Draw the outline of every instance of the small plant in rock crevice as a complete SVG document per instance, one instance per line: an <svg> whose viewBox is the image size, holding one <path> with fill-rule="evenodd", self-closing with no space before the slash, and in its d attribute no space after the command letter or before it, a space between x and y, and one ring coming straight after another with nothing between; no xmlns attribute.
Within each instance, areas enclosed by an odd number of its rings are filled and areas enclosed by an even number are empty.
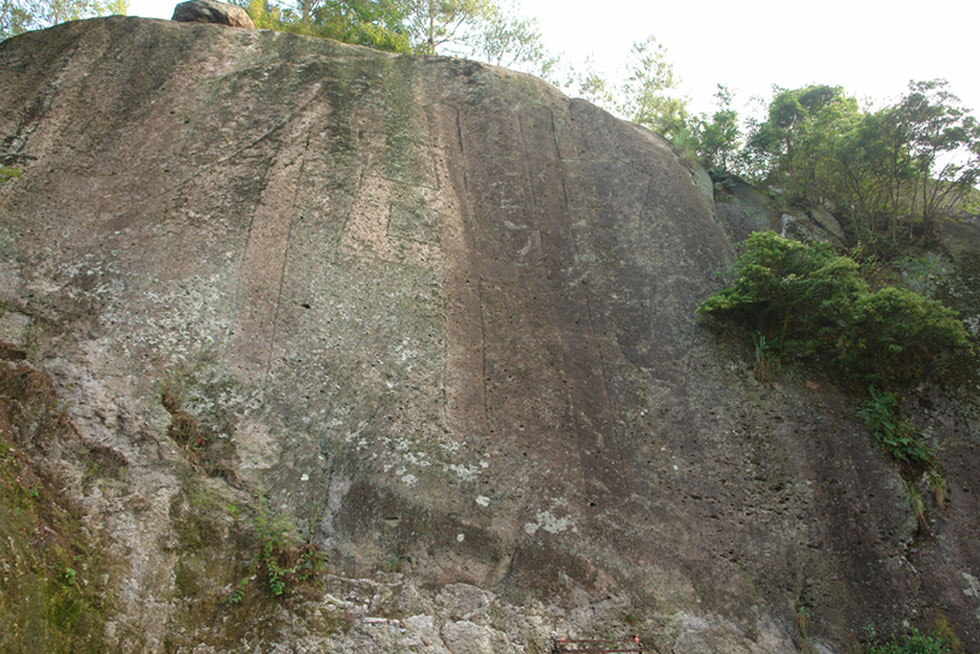
<svg viewBox="0 0 980 654"><path fill-rule="evenodd" d="M870 399L864 403L858 413L873 436L880 449L899 461L916 468L929 467L933 466L937 447L925 434L916 432L910 420L901 416L898 398L895 393L882 391L870 386L869 391Z"/></svg>
<svg viewBox="0 0 980 654"><path fill-rule="evenodd" d="M910 512L915 518L919 528L924 530L928 528L928 520L926 514L925 504L915 485L907 482L906 487L908 498L908 503Z"/></svg>
<svg viewBox="0 0 980 654"><path fill-rule="evenodd" d="M0 164L0 184L1 186L5 180L12 178L21 177L22 173L21 169L3 164Z"/></svg>
<svg viewBox="0 0 980 654"><path fill-rule="evenodd" d="M894 636L886 642L878 641L874 628L869 626L866 630L868 635L868 640L864 646L864 654L952 654L953 650L949 642L944 638L936 634L923 634L913 627L911 632L901 637Z"/></svg>
<svg viewBox="0 0 980 654"><path fill-rule="evenodd" d="M296 534L296 528L288 519L271 511L263 494L257 494L255 510L250 522L258 543L258 550L249 562L246 574L237 583L231 597L232 604L240 604L244 599L252 580L257 577L264 578L267 591L274 599L283 596L292 584L311 581L321 572L322 564L319 550L309 541L301 541ZM229 510L235 519L239 519L241 511L233 505L229 505Z"/></svg>
<svg viewBox="0 0 980 654"><path fill-rule="evenodd" d="M805 640L809 638L810 630L812 622L812 611L808 606L802 603L797 603L796 608L796 616L797 628L801 637Z"/></svg>
<svg viewBox="0 0 980 654"><path fill-rule="evenodd" d="M770 384L774 381L780 366L781 346L779 342L771 338L767 339L765 335L756 331L753 335L753 341L755 348L755 364L753 370L753 377L761 383Z"/></svg>
<svg viewBox="0 0 980 654"><path fill-rule="evenodd" d="M410 559L407 555L399 553L392 553L386 563L385 567L389 572L396 573L402 572L406 565L411 563Z"/></svg>
<svg viewBox="0 0 980 654"><path fill-rule="evenodd" d="M934 469L927 472L929 486L934 498L936 505L940 507L945 507L947 499L947 484L945 479L940 471Z"/></svg>

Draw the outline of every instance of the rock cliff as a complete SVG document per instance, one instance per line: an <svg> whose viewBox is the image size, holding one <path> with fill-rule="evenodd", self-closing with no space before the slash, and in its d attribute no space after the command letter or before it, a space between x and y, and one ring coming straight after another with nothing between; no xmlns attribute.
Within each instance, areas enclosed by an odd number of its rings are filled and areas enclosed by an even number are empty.
<svg viewBox="0 0 980 654"><path fill-rule="evenodd" d="M28 649L42 631L57 646L76 628L75 643L109 651L546 652L553 634L639 633L658 652L851 652L868 623L887 633L909 622L954 633L966 648L980 648L980 492L976 418L933 388L923 389L923 424L950 436L941 458L949 490L945 507L928 498L925 524L909 511L907 487L895 466L875 449L848 399L814 373L790 371L772 388L752 379L751 352L696 323L694 310L733 258L733 244L709 193L662 139L528 76L458 59L393 55L283 33L117 17L69 23L0 43L0 161L23 173L0 186L0 325L5 363L0 409L6 455L5 482L27 510L75 557L44 559L60 594L78 588L76 619L41 628L10 613L2 647ZM256 575L265 545L294 531L294 552L320 552L326 571L275 596ZM12 532L3 581L20 577ZM64 520L32 508L41 500L64 508Z"/></svg>

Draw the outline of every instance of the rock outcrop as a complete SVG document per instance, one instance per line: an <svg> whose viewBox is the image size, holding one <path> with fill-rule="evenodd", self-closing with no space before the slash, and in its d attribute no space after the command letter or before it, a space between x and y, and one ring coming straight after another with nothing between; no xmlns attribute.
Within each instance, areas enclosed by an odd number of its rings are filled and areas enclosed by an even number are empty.
<svg viewBox="0 0 980 654"><path fill-rule="evenodd" d="M111 651L543 652L552 633L638 632L661 652L849 652L868 623L887 633L908 619L925 628L941 623L970 648L980 647L978 438L975 420L928 388L922 389L923 425L951 436L942 456L949 504L926 499L927 519L916 522L900 472L877 451L846 398L820 378L798 371L771 388L753 380L751 354L697 324L693 311L734 256L710 198L662 139L525 75L458 59L393 55L282 33L118 17L69 23L0 43L0 156L23 173L0 186L0 294L3 332L26 366L50 380L69 427L43 444L30 439L27 419L10 430L81 517L79 529L101 548L103 647ZM255 580L239 604L230 601L276 515L294 524L301 540L323 551L328 571L319 585L270 598Z"/></svg>
<svg viewBox="0 0 980 654"><path fill-rule="evenodd" d="M218 24L249 29L254 29L253 22L245 10L238 6L214 0L189 0L176 5L172 18L173 21L182 22L194 22Z"/></svg>

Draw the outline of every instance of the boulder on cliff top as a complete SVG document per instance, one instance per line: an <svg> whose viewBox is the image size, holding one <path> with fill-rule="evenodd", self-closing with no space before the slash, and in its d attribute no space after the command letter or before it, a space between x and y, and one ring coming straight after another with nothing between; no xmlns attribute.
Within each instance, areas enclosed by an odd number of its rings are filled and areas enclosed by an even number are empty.
<svg viewBox="0 0 980 654"><path fill-rule="evenodd" d="M195 22L212 23L250 29L254 29L254 24L244 9L238 6L214 0L190 0L176 5L174 13L171 20L179 22Z"/></svg>

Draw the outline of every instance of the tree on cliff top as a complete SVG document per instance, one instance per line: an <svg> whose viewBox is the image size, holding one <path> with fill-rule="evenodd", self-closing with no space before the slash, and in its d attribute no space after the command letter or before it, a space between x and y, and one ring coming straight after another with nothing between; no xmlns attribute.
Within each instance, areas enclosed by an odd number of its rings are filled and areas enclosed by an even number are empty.
<svg viewBox="0 0 980 654"><path fill-rule="evenodd" d="M295 4L270 0L252 0L244 4L256 27L331 38L346 42L394 52L425 54L445 54L469 57L498 65L522 67L530 72L543 73L549 60L544 51L536 20L521 17L513 6L500 4L492 0L295 0Z"/></svg>
<svg viewBox="0 0 980 654"><path fill-rule="evenodd" d="M813 85L797 89L778 89L769 105L767 120L757 125L749 139L748 154L758 173L768 186L780 188L790 201L808 201L822 203L831 189L835 173L833 162L836 158L835 153L842 147L841 140L860 120L860 112L856 101L846 95L840 86Z"/></svg>
<svg viewBox="0 0 980 654"><path fill-rule="evenodd" d="M555 73L553 83L569 95L581 97L608 111L645 127L672 140L687 135L688 127L687 100L679 94L680 78L675 74L673 65L667 57L667 50L653 35L634 43L625 66L625 78L620 80L612 80L596 70L591 56L582 64L573 67L567 64Z"/></svg>
<svg viewBox="0 0 980 654"><path fill-rule="evenodd" d="M685 129L687 120L686 100L677 94L681 79L675 75L673 66L667 58L666 48L651 36L633 44L627 66L628 76L619 95L622 99L617 108L621 114L672 141Z"/></svg>
<svg viewBox="0 0 980 654"><path fill-rule="evenodd" d="M28 31L52 26L65 21L101 15L125 15L129 4L128 0L0 0L0 40Z"/></svg>
<svg viewBox="0 0 980 654"><path fill-rule="evenodd" d="M790 203L824 206L844 220L860 241L876 254L890 256L902 240L915 234L927 240L934 234L936 220L956 213L962 202L973 194L980 179L980 123L964 109L943 80L911 81L907 93L896 103L874 112L864 110L839 87L822 85L793 89L777 89L769 107L767 119L753 127L745 157L756 181L777 191Z"/></svg>
<svg viewBox="0 0 980 654"><path fill-rule="evenodd" d="M471 28L483 20L492 5L488 0L402 0L406 22L413 44L414 51L421 54L436 54L439 50L447 47L464 48L470 46L473 37Z"/></svg>
<svg viewBox="0 0 980 654"><path fill-rule="evenodd" d="M257 28L274 30L335 39L344 42L392 52L411 52L411 44L408 32L403 24L404 16L396 0L300 0L296 6L281 4L268 0L251 0L245 7Z"/></svg>

